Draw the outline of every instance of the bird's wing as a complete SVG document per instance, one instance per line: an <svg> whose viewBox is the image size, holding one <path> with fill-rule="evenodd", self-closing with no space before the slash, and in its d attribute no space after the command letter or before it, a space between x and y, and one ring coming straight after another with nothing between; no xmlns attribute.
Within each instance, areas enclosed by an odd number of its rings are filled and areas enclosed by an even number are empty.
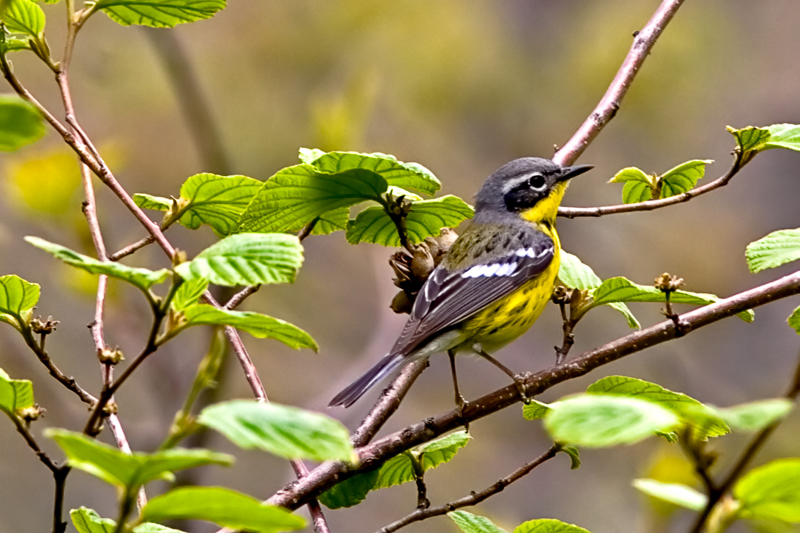
<svg viewBox="0 0 800 533"><path fill-rule="evenodd" d="M434 270L418 294L409 320L389 354L404 355L410 353L429 338L477 313L495 301L511 293L546 269L554 257L554 243L548 236L537 232L536 238L531 239L523 246L513 248L504 254L481 261L466 269L450 270L441 265Z"/></svg>

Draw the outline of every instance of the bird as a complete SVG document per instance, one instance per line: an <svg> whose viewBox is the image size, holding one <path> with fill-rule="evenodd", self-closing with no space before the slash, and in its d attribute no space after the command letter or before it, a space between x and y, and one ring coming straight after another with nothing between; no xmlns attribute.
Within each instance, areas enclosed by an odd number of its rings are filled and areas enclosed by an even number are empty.
<svg viewBox="0 0 800 533"><path fill-rule="evenodd" d="M417 295L407 323L388 354L331 400L329 407L342 406L349 407L371 388L407 362L428 358L437 353L446 352L449 357L457 407L463 409L467 403L458 388L455 357L458 352L474 353L486 359L512 378L525 399L523 380L490 355L526 332L537 319L550 299L559 268L561 246L556 227L556 214L570 179L591 169L591 165L563 166L548 159L525 157L508 162L489 176L475 197L475 214L469 228L458 237L437 267L432 271Z"/></svg>

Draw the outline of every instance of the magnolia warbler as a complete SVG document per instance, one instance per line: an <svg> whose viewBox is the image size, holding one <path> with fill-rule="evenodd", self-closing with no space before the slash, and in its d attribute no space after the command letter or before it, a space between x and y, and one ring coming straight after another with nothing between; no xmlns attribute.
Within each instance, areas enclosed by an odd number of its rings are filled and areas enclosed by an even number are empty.
<svg viewBox="0 0 800 533"><path fill-rule="evenodd" d="M436 353L445 352L449 354L457 406L462 407L467 403L459 392L454 358L457 352L473 352L487 359L511 377L525 396L520 379L506 367L488 355L525 333L541 314L551 296L560 261L560 243L555 224L557 211L570 179L591 169L588 165L563 167L550 160L538 158L520 158L505 164L488 178L476 196L475 215L470 227L456 240L439 265L433 270L417 296L408 321L390 352L363 375L333 398L329 406L350 406L369 389L406 362L427 358Z"/></svg>

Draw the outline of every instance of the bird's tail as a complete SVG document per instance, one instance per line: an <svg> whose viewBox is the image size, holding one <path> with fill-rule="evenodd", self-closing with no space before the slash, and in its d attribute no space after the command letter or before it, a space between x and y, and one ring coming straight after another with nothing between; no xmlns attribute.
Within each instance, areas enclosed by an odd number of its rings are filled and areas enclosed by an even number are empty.
<svg viewBox="0 0 800 533"><path fill-rule="evenodd" d="M354 403L373 386L395 370L399 366L404 362L405 358L402 354L391 354L384 357L375 365L355 381L335 396L329 404L329 407L340 406L349 407Z"/></svg>

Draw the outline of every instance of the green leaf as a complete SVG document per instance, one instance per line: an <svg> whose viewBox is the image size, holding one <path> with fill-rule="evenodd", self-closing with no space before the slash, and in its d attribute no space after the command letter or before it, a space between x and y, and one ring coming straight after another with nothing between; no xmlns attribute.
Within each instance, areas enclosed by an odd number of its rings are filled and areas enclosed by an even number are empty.
<svg viewBox="0 0 800 533"><path fill-rule="evenodd" d="M655 186L656 182L656 178L635 167L621 169L608 183L624 183L622 195L622 199L625 204L637 203L652 199L652 190Z"/></svg>
<svg viewBox="0 0 800 533"><path fill-rule="evenodd" d="M319 500L331 509L354 506L364 500L370 491L402 484L416 480L411 456L416 457L423 470L427 471L448 462L455 456L457 452L467 444L472 437L464 431L459 431L434 440L397 455L382 465L380 469L356 475L338 484L332 489L322 494Z"/></svg>
<svg viewBox="0 0 800 533"><path fill-rule="evenodd" d="M262 503L247 495L221 487L183 487L169 491L163 495L151 499L141 512L141 520L155 521L196 519L208 521L231 529L267 533L303 529L306 524L304 519L282 508Z"/></svg>
<svg viewBox="0 0 800 533"><path fill-rule="evenodd" d="M665 293L653 286L638 285L623 277L615 277L605 280L592 294L594 299L593 306L608 304L615 302L649 302L654 303L665 302ZM701 305L711 304L720 300L716 295L705 293L697 293L680 290L670 293L670 302L675 303L683 303ZM752 310L748 310L736 314L744 321L751 323L754 319L754 314Z"/></svg>
<svg viewBox="0 0 800 533"><path fill-rule="evenodd" d="M336 509L352 507L360 503L365 499L369 492L375 489L380 474L379 470L373 470L368 472L356 475L339 483L319 496L319 501L330 509Z"/></svg>
<svg viewBox="0 0 800 533"><path fill-rule="evenodd" d="M470 218L475 214L473 208L456 196L449 195L437 199L412 202L411 211L406 219L406 225L409 241L414 244L421 242L427 237L438 235L442 228L458 226L463 221ZM400 239L395 225L382 207L378 206L373 206L359 213L355 219L347 223L347 241L353 245L362 242L374 243L390 247L400 247Z"/></svg>
<svg viewBox="0 0 800 533"><path fill-rule="evenodd" d="M800 151L800 125L790 124L775 124L764 128L758 128L751 126L741 129L734 129L728 125L727 130L734 136L742 153L742 164L749 162L758 152L775 148L781 148Z"/></svg>
<svg viewBox="0 0 800 533"><path fill-rule="evenodd" d="M312 337L300 328L282 320L258 313L234 311L219 309L207 304L198 304L185 308L183 312L186 320L186 327L201 325L212 325L231 326L249 333L258 338L271 338L279 341L294 349L309 348L318 352L318 346Z"/></svg>
<svg viewBox="0 0 800 533"><path fill-rule="evenodd" d="M226 236L236 232L243 212L255 196L264 183L259 180L244 176L222 176L205 173L192 176L185 181L181 188L181 198L185 199L186 205L182 210L183 214L180 219L180 223L189 229L197 229L203 224L210 225L217 235Z"/></svg>
<svg viewBox="0 0 800 533"><path fill-rule="evenodd" d="M54 439L67 455L69 465L93 475L111 484L133 490L150 481L158 479L172 479L172 472L204 465L216 464L230 466L234 459L229 455L198 449L174 449L148 454L135 452L129 455L112 446L99 442L80 433L54 428L49 428L44 431L45 436Z"/></svg>
<svg viewBox="0 0 800 533"><path fill-rule="evenodd" d="M132 531L135 533L184 533L183 531L170 528L158 524L147 522L134 527Z"/></svg>
<svg viewBox="0 0 800 533"><path fill-rule="evenodd" d="M142 268L129 267L115 262L102 262L78 253L60 245L54 244L37 237L28 236L24 239L34 246L43 250L53 255L58 259L72 266L94 274L110 276L132 284L146 293L151 286L164 282L170 275L168 268L155 271Z"/></svg>
<svg viewBox="0 0 800 533"><path fill-rule="evenodd" d="M706 505L707 501L707 496L686 485L678 483L666 483L651 479L634 479L633 486L639 490L651 496L674 504L678 506L700 512Z"/></svg>
<svg viewBox="0 0 800 533"><path fill-rule="evenodd" d="M187 281L203 278L214 284L228 286L276 283L292 283L303 261L303 248L296 236L282 234L241 233L224 238L201 252L191 261L178 265L174 270Z"/></svg>
<svg viewBox="0 0 800 533"><path fill-rule="evenodd" d="M200 423L217 430L238 446L245 449L259 449L288 459L300 459L348 461L355 461L354 450L351 444L349 431L338 421L322 414L282 405L246 400L236 400L212 405L204 409L197 419Z"/></svg>
<svg viewBox="0 0 800 533"><path fill-rule="evenodd" d="M596 394L611 394L632 397L652 402L672 411L686 423L693 428L693 436L701 440L705 440L709 437L715 437L727 434L730 430L725 421L716 410L684 394L671 391L651 382L623 376L610 376L601 379L588 387L587 393Z"/></svg>
<svg viewBox="0 0 800 533"><path fill-rule="evenodd" d="M487 518L469 513L464 511L452 511L447 514L460 529L464 533L506 533L505 530L498 527Z"/></svg>
<svg viewBox="0 0 800 533"><path fill-rule="evenodd" d="M758 468L753 469L742 477L736 484L733 491L735 498L741 502L741 515L747 518L780 520L792 523L800 523L800 458L789 458L776 460Z"/></svg>
<svg viewBox="0 0 800 533"><path fill-rule="evenodd" d="M787 320L789 326L793 328L800 335L800 307L797 307L790 316Z"/></svg>
<svg viewBox="0 0 800 533"><path fill-rule="evenodd" d="M241 231L258 233L297 231L315 218L338 209L350 207L366 200L378 201L389 185L382 176L369 170L357 168L335 173L325 173L310 165L302 164L283 169L268 179L242 215L240 226Z"/></svg>
<svg viewBox="0 0 800 533"><path fill-rule="evenodd" d="M575 470L581 467L581 461L579 449L577 447L570 445L566 445L561 447L560 451L567 454L570 458L571 462L571 470Z"/></svg>
<svg viewBox="0 0 800 533"><path fill-rule="evenodd" d="M77 509L70 510L70 516L73 524L78 533L114 533L116 528L116 521L109 519L102 519L94 510L84 507Z"/></svg>
<svg viewBox="0 0 800 533"><path fill-rule="evenodd" d="M32 310L38 302L40 295L40 285L31 283L15 275L0 276L0 321L6 322L19 329L23 324L27 324Z"/></svg>
<svg viewBox="0 0 800 533"><path fill-rule="evenodd" d="M28 35L38 39L42 38L44 34L45 24L45 14L39 5L35 2L31 0L7 0L4 4L2 14L2 21L5 22L6 28L10 33L16 33Z"/></svg>
<svg viewBox="0 0 800 533"><path fill-rule="evenodd" d="M742 404L727 408L717 408L718 413L727 423L732 428L736 430L747 431L758 431L785 417L794 407L794 403L787 399L781 398L763 400Z"/></svg>
<svg viewBox="0 0 800 533"><path fill-rule="evenodd" d="M558 276L559 281L568 288L583 290L593 289L601 285L602 281L589 266L585 264L576 256L567 252L562 249L560 255L561 259Z"/></svg>
<svg viewBox="0 0 800 533"><path fill-rule="evenodd" d="M416 163L404 163L397 160L394 156L380 153L367 154L352 152L325 152L318 150L301 149L299 158L302 162L313 166L322 172L337 173L352 169L367 169L380 175L387 181L389 185L412 190L431 195L435 193L441 186L439 180L426 168Z"/></svg>
<svg viewBox="0 0 800 533"><path fill-rule="evenodd" d="M137 193L133 195L133 199L137 206L144 209L163 211L167 211L171 209L173 205L173 200L168 198L154 196L142 193Z"/></svg>
<svg viewBox="0 0 800 533"><path fill-rule="evenodd" d="M34 405L34 399L32 382L28 380L18 380L12 379L0 368L0 409L10 416L16 416L17 411L30 407Z"/></svg>
<svg viewBox="0 0 800 533"><path fill-rule="evenodd" d="M778 230L748 245L746 249L746 257L750 271L756 273L769 268L774 268L793 261L800 259L800 229Z"/></svg>
<svg viewBox="0 0 800 533"><path fill-rule="evenodd" d="M185 281L178 287L171 302L172 309L177 312L181 312L189 307L197 304L202 295L208 289L208 281L204 278L192 279L194 280Z"/></svg>
<svg viewBox="0 0 800 533"><path fill-rule="evenodd" d="M171 28L178 24L211 18L214 14L226 6L226 0L99 0L96 5L98 9L102 10L114 21L124 26L135 25L140 25L158 28Z"/></svg>
<svg viewBox="0 0 800 533"><path fill-rule="evenodd" d="M94 510L84 507L70 511L70 516L73 524L78 533L114 533L116 529L116 521L109 519L102 519ZM133 533L184 533L179 530L152 523L145 523L137 526L132 529Z"/></svg>
<svg viewBox="0 0 800 533"><path fill-rule="evenodd" d="M704 176L706 165L713 163L713 160L692 160L681 164L663 174L659 180L661 187L661 198L666 198L680 194L692 189L696 186L698 180Z"/></svg>
<svg viewBox="0 0 800 533"><path fill-rule="evenodd" d="M30 36L14 37L6 35L0 35L0 53L4 53L27 50L31 50L31 43L32 39Z"/></svg>
<svg viewBox="0 0 800 533"><path fill-rule="evenodd" d="M623 444L631 444L643 440L657 431L668 431L679 423L678 417L671 411L654 403L634 398L612 395L584 394L550 404L552 409L545 418L545 426L555 441L590 447L605 447Z"/></svg>
<svg viewBox="0 0 800 533"><path fill-rule="evenodd" d="M734 137L742 154L744 163L748 162L756 153L764 148L765 144L769 139L771 134L767 128L758 128L750 126L738 130L728 126L726 128Z"/></svg>
<svg viewBox="0 0 800 533"><path fill-rule="evenodd" d="M42 117L37 109L27 102L16 96L8 95L0 95L0 151L14 151L43 137L46 131ZM42 10L32 0L14 0L15 3L23 1L33 5L37 9Z"/></svg>
<svg viewBox="0 0 800 533"><path fill-rule="evenodd" d="M590 533L585 529L572 524L565 523L555 519L537 519L525 522L516 528L513 533Z"/></svg>
<svg viewBox="0 0 800 533"><path fill-rule="evenodd" d="M339 230L346 230L349 219L350 213L349 207L343 207L326 213L320 216L312 231L312 235L327 235Z"/></svg>
<svg viewBox="0 0 800 533"><path fill-rule="evenodd" d="M549 405L535 400L531 400L530 403L523 405L523 417L527 420L534 420L543 419L551 409Z"/></svg>
<svg viewBox="0 0 800 533"><path fill-rule="evenodd" d="M800 151L800 125L782 123L784 124L776 124L766 127L770 134L770 138L765 144L765 149L778 148L791 149L789 150Z"/></svg>
<svg viewBox="0 0 800 533"><path fill-rule="evenodd" d="M602 281L589 266L583 263L578 257L563 250L560 254L559 282L569 288L583 290L591 290L601 285ZM627 323L630 328L640 329L641 325L625 303L615 302L608 305L622 314L626 319Z"/></svg>

